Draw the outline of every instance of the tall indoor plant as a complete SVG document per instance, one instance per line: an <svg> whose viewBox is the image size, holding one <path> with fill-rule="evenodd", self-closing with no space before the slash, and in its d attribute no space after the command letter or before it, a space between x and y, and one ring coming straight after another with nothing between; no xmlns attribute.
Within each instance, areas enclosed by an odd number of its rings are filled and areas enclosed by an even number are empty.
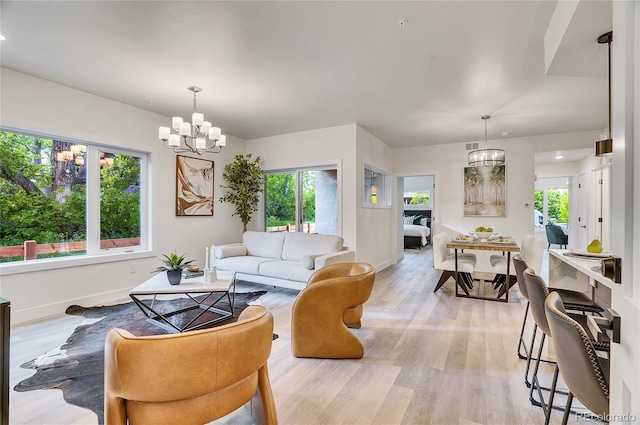
<svg viewBox="0 0 640 425"><path fill-rule="evenodd" d="M260 157L252 158L252 154L242 155L240 154L235 156L234 161L225 165L223 174L223 178L228 184L220 186L227 191L220 199L220 201L230 203L235 206L235 212L231 215L237 215L241 220L243 224L243 232L247 232L247 224L250 220L253 212L257 211L259 198L259 193L264 190L264 174L260 164Z"/></svg>

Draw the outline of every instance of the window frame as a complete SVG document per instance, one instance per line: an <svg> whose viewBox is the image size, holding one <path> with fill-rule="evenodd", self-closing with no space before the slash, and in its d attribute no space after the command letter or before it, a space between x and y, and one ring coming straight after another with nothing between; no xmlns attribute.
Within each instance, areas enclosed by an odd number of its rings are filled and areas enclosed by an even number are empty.
<svg viewBox="0 0 640 425"><path fill-rule="evenodd" d="M86 195L86 254L80 255L0 263L0 276L70 267L96 264L150 257L155 255L151 242L152 209L151 202L151 180L150 175L152 154L149 150L136 149L70 137L4 126L0 126L0 130L41 138L62 140L75 144L81 144L87 146L86 161L94 166L87 166ZM99 155L100 151L140 157L140 245L127 247L100 249L100 178Z"/></svg>
<svg viewBox="0 0 640 425"><path fill-rule="evenodd" d="M391 208L390 179L390 173L364 161L362 169L362 208ZM373 203L371 200L371 193L370 186L367 186L367 173L374 173L378 175L382 180L381 184L376 184L377 191L376 194L377 202Z"/></svg>

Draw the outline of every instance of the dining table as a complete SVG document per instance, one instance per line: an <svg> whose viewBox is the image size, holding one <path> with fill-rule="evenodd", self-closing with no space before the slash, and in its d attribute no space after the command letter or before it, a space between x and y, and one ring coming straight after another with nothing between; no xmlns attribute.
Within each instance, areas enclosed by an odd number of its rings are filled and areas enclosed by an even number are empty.
<svg viewBox="0 0 640 425"><path fill-rule="evenodd" d="M464 252L464 250L497 251L506 254L507 264L507 278L505 282L506 287L504 293L504 297L500 296L484 296L483 291L480 289L478 295L464 293L460 293L458 289L458 285L455 286L456 297L460 297L487 300L492 301L509 302L509 290L510 284L509 279L511 264L511 254L519 252L520 248L513 239L505 240L501 240L497 238L493 239L487 239L469 238L465 240L452 239L447 245L447 248L454 250L455 260L455 281L458 282L458 251Z"/></svg>

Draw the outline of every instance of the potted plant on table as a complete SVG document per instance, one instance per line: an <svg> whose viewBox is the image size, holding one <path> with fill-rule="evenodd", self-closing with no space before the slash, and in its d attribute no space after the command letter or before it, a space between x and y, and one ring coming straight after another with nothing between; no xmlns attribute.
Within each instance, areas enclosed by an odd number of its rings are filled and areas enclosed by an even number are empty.
<svg viewBox="0 0 640 425"><path fill-rule="evenodd" d="M163 255L166 260L162 260L164 266L159 266L154 272L166 271L168 280L171 285L177 285L180 283L182 276L182 270L190 265L194 260L185 261L185 255L179 256L174 252L169 255Z"/></svg>

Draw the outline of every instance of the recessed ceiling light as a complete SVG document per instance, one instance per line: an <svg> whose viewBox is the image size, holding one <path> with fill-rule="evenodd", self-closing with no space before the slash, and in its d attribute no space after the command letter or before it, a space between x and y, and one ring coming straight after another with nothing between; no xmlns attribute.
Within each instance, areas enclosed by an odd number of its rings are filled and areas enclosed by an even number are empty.
<svg viewBox="0 0 640 425"><path fill-rule="evenodd" d="M564 157L562 155L557 155L553 158L560 160L558 159L561 159Z"/></svg>
<svg viewBox="0 0 640 425"><path fill-rule="evenodd" d="M0 41L6 40L6 38L1 32L0 35Z"/></svg>
<svg viewBox="0 0 640 425"><path fill-rule="evenodd" d="M504 131L501 133L503 137L504 135L505 137L510 135L510 133L506 131Z"/></svg>

